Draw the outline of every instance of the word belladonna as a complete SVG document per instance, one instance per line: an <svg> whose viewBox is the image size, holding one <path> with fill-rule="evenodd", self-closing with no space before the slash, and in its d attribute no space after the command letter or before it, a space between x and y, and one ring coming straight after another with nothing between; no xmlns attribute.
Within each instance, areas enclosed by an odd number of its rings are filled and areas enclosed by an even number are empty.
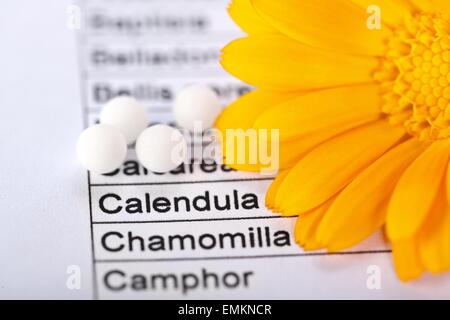
<svg viewBox="0 0 450 320"><path fill-rule="evenodd" d="M241 195L237 190L233 190L232 194L218 195L211 194L208 190L203 194L190 198L186 196L176 196L172 198L162 197L158 197L152 198L150 194L146 193L141 197L133 197L125 199L114 193L105 194L99 198L99 207L102 212L109 214L116 214L124 211L130 214L158 212L156 213L179 212L190 212L191 210L202 211L222 211L235 209L236 210L242 209L246 210L259 209L258 198L254 193L248 193Z"/></svg>

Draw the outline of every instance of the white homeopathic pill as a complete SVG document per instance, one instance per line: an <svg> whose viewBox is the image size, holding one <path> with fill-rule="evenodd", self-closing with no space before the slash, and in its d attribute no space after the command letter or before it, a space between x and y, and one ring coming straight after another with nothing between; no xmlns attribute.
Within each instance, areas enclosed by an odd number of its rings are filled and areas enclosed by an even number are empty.
<svg viewBox="0 0 450 320"><path fill-rule="evenodd" d="M79 137L77 143L77 153L79 160L83 166L91 172L99 174L108 173L118 168L122 164L126 157L127 151L127 145L126 140L120 130L112 126L104 124L96 124L84 130Z"/></svg>
<svg viewBox="0 0 450 320"><path fill-rule="evenodd" d="M173 115L176 122L179 126L188 130L194 131L194 126L196 122L201 123L203 131L213 126L216 119L222 110L219 98L215 92L209 87L205 85L190 85L181 90L177 95L173 105Z"/></svg>
<svg viewBox="0 0 450 320"><path fill-rule="evenodd" d="M135 146L137 158L144 167L153 172L162 173L175 169L185 161L187 153L187 143L185 138L182 133L178 130L169 126L161 124L157 124L144 130L138 138Z"/></svg>
<svg viewBox="0 0 450 320"><path fill-rule="evenodd" d="M121 130L126 139L128 144L133 144L141 132L148 126L149 122L148 116L143 105L137 101L134 97L128 96L117 96L106 103L102 109L100 116L100 123L107 124L114 126Z"/></svg>

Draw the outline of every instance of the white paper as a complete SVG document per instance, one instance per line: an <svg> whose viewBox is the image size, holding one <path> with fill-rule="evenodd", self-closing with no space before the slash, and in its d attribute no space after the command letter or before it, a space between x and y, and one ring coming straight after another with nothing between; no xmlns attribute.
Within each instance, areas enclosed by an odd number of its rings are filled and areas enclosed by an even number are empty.
<svg viewBox="0 0 450 320"><path fill-rule="evenodd" d="M0 298L118 299L123 298L152 299L240 299L357 298L368 299L391 298L450 298L450 275L426 276L415 282L401 283L395 276L389 250L378 234L349 251L333 255L322 252L305 253L292 241L293 218L280 218L264 208L264 194L272 179L254 174L230 171L221 166L186 165L184 173L151 174L143 172L131 148L126 163L111 176L88 175L79 165L74 152L76 139L82 128L96 122L101 105L114 94L129 92L145 103L153 121L171 122L170 107L174 93L188 83L205 83L219 89L224 105L251 88L226 74L217 63L219 49L229 41L242 35L227 15L225 0L133 0L96 0L80 2L15 0L2 2L0 13L0 34L2 39L0 113L0 211L2 219L0 227ZM250 208L241 202L248 198L257 199ZM76 12L81 14L81 25L78 31ZM127 209L127 200L135 204ZM224 208L229 197L229 208Z"/></svg>

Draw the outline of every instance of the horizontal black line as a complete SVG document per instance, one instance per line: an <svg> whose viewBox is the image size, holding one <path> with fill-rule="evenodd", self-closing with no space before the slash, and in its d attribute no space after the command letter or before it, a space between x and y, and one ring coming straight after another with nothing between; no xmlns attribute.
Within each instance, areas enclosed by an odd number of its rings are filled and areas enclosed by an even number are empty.
<svg viewBox="0 0 450 320"><path fill-rule="evenodd" d="M95 187L116 186L131 186L154 185L167 185L188 184L209 183L213 183L236 182L242 182L261 181L265 181L272 180L275 178L272 177L268 178L259 178L239 179L235 179L213 180L208 180L186 181L177 181L153 182L131 183L91 183L91 186Z"/></svg>
<svg viewBox="0 0 450 320"><path fill-rule="evenodd" d="M98 78L105 77L109 81L118 79L123 80L132 80L137 78L135 77L146 77L146 80L149 81L158 80L158 77L149 77L148 73L140 72L133 70L126 70L123 72L120 70L115 71L91 70L87 69L81 72L85 73L86 80L93 80L94 78ZM182 80L199 78L200 79L205 77L205 75L197 74L190 76L189 71L184 74L180 75L173 72L173 74L164 74L165 77L170 78L177 78ZM215 71L205 74L210 78L221 78L227 80L234 80L225 74ZM251 86L247 84L247 86Z"/></svg>
<svg viewBox="0 0 450 320"><path fill-rule="evenodd" d="M140 80L141 77L147 77L146 80L151 81L158 80L158 78L148 78L148 74L143 73L139 73L133 70L120 70L114 71L90 70L86 76L87 80L101 78L106 79L109 81L120 80L124 80L135 79ZM209 78L230 80L229 77L218 72L214 73L206 73L200 74L201 70L196 76L193 81L198 78ZM169 79L188 80L192 78L188 77L190 70L188 73L186 70L186 74L167 74L169 73L162 74L159 78Z"/></svg>
<svg viewBox="0 0 450 320"><path fill-rule="evenodd" d="M89 0L84 0L82 1L86 7L86 9L93 10L99 10L95 8L102 8L101 5L103 4L106 6L111 1L96 1L99 2L105 2L101 4L94 1L93 0L93 4L89 3L88 4ZM118 2L119 5L125 5L123 4L129 5L129 4L134 2L134 3L138 2L138 6L139 5L148 5L148 0L132 0L134 1L126 0L116 0L116 4ZM203 1L200 3L205 6L212 5L217 5L213 2ZM188 3L189 3L189 0L171 0L171 2ZM139 3L140 2L144 2L143 4Z"/></svg>
<svg viewBox="0 0 450 320"><path fill-rule="evenodd" d="M272 216L268 216L246 217L237 217L223 218L219 218L187 219L168 220L134 221L102 221L92 222L92 224L136 224L157 223L167 223L188 222L217 221L240 220L248 220L269 219L292 218L298 217L298 215L286 216L282 216L274 215Z"/></svg>
<svg viewBox="0 0 450 320"><path fill-rule="evenodd" d="M170 107L161 107L159 108L145 108L146 111L150 113L171 113L172 111ZM91 116L100 116L101 111L103 107L99 107L89 107L86 112Z"/></svg>
<svg viewBox="0 0 450 320"><path fill-rule="evenodd" d="M309 256L321 256L344 255L373 254L382 253L390 253L392 250L368 250L366 251L357 251L335 252L314 252L294 254L286 254L264 255L243 256L201 257L168 258L144 259L98 259L94 261L97 263L125 263L148 262L160 262L181 261L214 260L253 259L276 258L304 257Z"/></svg>
<svg viewBox="0 0 450 320"><path fill-rule="evenodd" d="M195 142L190 142L192 143L188 143L188 147L194 148L197 147L210 145L212 145L207 142L199 142L201 143ZM130 150L135 150L135 145L130 145L126 148ZM187 164L191 164L189 163L184 163ZM133 160L132 158L131 160Z"/></svg>
<svg viewBox="0 0 450 320"><path fill-rule="evenodd" d="M104 40L100 38L105 38L105 40L112 40L109 38L115 38L124 42L131 42L130 39L135 40L135 38L140 38L156 40L158 44L167 41L168 36L176 40L189 36L189 39L195 41L204 41L206 37L207 42L213 45L217 43L216 41L209 41L212 36L216 38L223 37L227 40L239 37L239 35L234 31L193 31L185 29L183 30L163 31L154 29L149 31L150 28L144 28L139 31L123 30L111 29L103 31L98 31L89 26L84 37L89 41L96 42ZM180 45L188 45L188 43L183 43ZM97 12L92 14L98 14Z"/></svg>

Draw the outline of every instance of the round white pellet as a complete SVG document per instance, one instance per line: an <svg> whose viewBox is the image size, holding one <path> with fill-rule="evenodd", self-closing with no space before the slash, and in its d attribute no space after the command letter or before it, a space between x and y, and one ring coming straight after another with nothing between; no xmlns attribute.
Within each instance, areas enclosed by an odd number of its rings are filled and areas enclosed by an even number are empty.
<svg viewBox="0 0 450 320"><path fill-rule="evenodd" d="M107 102L102 109L100 116L100 123L107 124L117 127L124 135L128 144L135 142L140 133L148 126L149 122L148 116L143 105L134 98L129 96L118 96Z"/></svg>
<svg viewBox="0 0 450 320"><path fill-rule="evenodd" d="M135 146L137 158L144 167L151 171L160 173L167 172L176 168L185 161L187 152L187 145L186 140L182 133L178 130L166 125L158 124L145 129L138 138Z"/></svg>
<svg viewBox="0 0 450 320"><path fill-rule="evenodd" d="M222 109L219 98L213 90L207 86L203 85L192 85L187 87L186 87L178 93L173 105L173 115L176 122L180 127L193 131L195 122L200 122L203 130L213 127L215 121Z"/></svg>
<svg viewBox="0 0 450 320"><path fill-rule="evenodd" d="M77 153L79 160L83 166L91 172L99 174L108 173L116 169L122 164L126 157L127 151L127 144L123 135L120 130L112 126L103 124L97 124L84 130L79 137L77 143Z"/></svg>

